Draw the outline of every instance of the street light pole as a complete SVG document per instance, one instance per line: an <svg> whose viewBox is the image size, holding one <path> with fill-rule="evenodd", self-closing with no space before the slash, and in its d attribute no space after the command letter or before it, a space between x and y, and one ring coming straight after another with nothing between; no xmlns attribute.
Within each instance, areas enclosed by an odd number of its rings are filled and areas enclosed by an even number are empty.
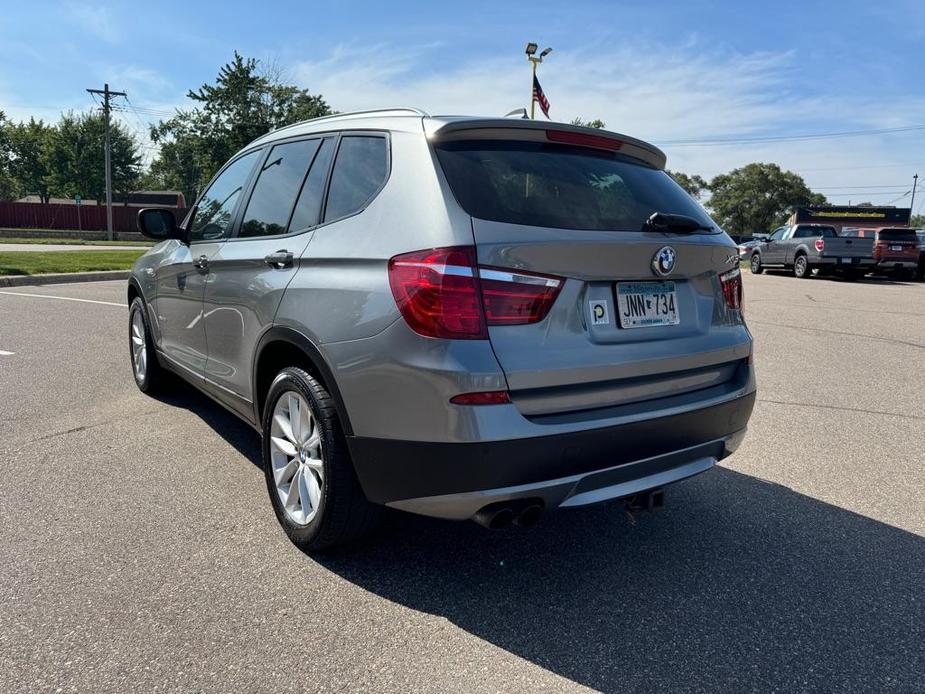
<svg viewBox="0 0 925 694"><path fill-rule="evenodd" d="M545 57L553 50L547 47L537 57L536 52L538 48L538 44L531 42L527 44L525 51L528 59L532 63L530 119L535 119L535 106L536 100L534 90L534 86L536 82L536 77L537 65L542 62Z"/></svg>

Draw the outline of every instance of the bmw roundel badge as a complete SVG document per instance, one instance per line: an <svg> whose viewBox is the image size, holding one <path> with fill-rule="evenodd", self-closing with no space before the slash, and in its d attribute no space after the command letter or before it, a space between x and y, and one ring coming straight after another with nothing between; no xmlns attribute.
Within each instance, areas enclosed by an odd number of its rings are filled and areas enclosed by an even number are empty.
<svg viewBox="0 0 925 694"><path fill-rule="evenodd" d="M658 250L655 254L652 261L652 268L656 275L663 276L667 276L674 270L676 259L676 251L671 246L665 246Z"/></svg>

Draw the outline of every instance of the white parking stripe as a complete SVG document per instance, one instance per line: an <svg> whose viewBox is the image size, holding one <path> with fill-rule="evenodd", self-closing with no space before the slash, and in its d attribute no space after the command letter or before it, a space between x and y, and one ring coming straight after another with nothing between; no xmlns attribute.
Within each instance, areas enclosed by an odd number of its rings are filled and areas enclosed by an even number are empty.
<svg viewBox="0 0 925 694"><path fill-rule="evenodd" d="M0 291L0 294L6 295L50 299L54 299L79 302L115 306L127 308L126 304L123 303L68 297L18 292Z"/></svg>
<svg viewBox="0 0 925 694"><path fill-rule="evenodd" d="M10 351L0 350L0 356L12 356L16 353Z"/></svg>

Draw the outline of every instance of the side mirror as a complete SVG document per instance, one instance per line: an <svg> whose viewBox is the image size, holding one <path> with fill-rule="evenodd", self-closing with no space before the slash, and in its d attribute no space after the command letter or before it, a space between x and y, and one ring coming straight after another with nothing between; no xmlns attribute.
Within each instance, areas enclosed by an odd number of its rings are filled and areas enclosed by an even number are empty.
<svg viewBox="0 0 925 694"><path fill-rule="evenodd" d="M162 208L148 208L139 211L137 221L139 231L146 237L158 241L173 239L184 240L184 232L177 225L174 215L170 210Z"/></svg>

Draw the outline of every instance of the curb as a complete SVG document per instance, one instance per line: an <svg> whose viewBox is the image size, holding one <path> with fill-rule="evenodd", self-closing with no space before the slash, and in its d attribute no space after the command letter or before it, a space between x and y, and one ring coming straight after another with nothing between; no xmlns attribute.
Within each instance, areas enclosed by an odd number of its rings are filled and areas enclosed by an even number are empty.
<svg viewBox="0 0 925 694"><path fill-rule="evenodd" d="M55 273L31 275L0 276L0 287L10 287L69 283L115 280L126 280L129 276L131 271L123 270L101 271L74 273Z"/></svg>

